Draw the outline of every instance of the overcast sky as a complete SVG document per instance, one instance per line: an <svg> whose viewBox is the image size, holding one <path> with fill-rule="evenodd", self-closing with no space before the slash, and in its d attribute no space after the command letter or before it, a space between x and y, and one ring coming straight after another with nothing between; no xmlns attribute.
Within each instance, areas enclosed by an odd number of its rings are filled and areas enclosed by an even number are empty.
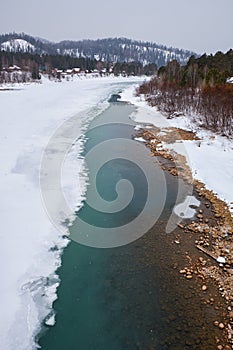
<svg viewBox="0 0 233 350"><path fill-rule="evenodd" d="M233 46L233 0L124 0L113 1L107 0L88 1L72 0L61 1L49 0L9 0L0 0L1 19L0 24L0 33L13 32L22 32L54 41L60 41L66 39L76 40L88 38L92 39L108 37L124 37L155 42L164 45L193 50L199 53L225 51Z"/></svg>

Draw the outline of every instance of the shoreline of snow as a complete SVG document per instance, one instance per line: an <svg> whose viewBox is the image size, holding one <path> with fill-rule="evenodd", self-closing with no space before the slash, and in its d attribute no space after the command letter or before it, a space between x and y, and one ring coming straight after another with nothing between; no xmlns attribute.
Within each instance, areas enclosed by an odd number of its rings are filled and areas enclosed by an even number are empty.
<svg viewBox="0 0 233 350"><path fill-rule="evenodd" d="M81 136L88 123L95 115L89 116L84 114L80 118L80 113L87 111L98 104L99 108L96 113L108 105L107 98L113 93L139 80L139 78L110 78L85 79L59 83L55 83L44 79L42 84L28 84L19 89L12 91L6 91L0 94L1 116L0 142L2 151L0 155L1 159L1 169L0 173L2 228L0 235L1 283L0 287L1 299L1 310L4 320L0 327L0 343L4 350L31 350L36 348L35 338L39 331L43 320L51 325L55 321L52 308L52 304L56 297L56 290L59 284L59 280L56 271L61 262L61 254L68 241L58 231L49 220L42 203L39 179L40 167L43 151L54 132L67 120L76 114L80 132L77 139ZM85 195L86 174L84 160L79 157L83 142L82 138L74 144L68 153L62 171L62 184L67 199L73 209L81 205Z"/></svg>
<svg viewBox="0 0 233 350"><path fill-rule="evenodd" d="M211 190L231 208L233 203L233 141L202 128L192 121L192 117L186 116L181 116L168 119L157 110L156 107L150 107L142 97L136 97L134 94L136 84L129 89L121 94L122 99L130 102L139 108L138 110L132 117L136 122L141 123L153 124L153 125L161 128L174 127L192 131L200 138L200 141L193 141L189 140L170 144L164 144L164 147L174 150L176 152L185 156L187 162L191 169L194 178L205 184L207 189Z"/></svg>

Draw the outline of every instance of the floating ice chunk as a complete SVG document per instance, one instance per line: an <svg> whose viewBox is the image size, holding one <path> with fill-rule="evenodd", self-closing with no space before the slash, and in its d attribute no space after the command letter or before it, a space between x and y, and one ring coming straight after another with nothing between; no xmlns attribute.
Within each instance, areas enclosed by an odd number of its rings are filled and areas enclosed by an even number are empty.
<svg viewBox="0 0 233 350"><path fill-rule="evenodd" d="M45 323L47 326L51 326L51 327L55 325L56 321L55 317L55 313L53 313L46 321L45 319Z"/></svg>
<svg viewBox="0 0 233 350"><path fill-rule="evenodd" d="M199 202L194 196L187 196L185 200L181 203L175 206L173 210L176 215L183 218L192 218L195 214L196 212L197 211L190 206L196 206L197 208L200 204L200 200Z"/></svg>

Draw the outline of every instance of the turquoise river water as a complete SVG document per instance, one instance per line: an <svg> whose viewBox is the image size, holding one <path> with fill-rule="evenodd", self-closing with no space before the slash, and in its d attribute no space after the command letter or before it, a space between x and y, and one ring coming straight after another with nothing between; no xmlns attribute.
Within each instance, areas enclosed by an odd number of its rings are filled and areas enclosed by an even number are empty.
<svg viewBox="0 0 233 350"><path fill-rule="evenodd" d="M120 247L103 249L86 246L73 241L65 248L62 258L62 264L58 271L61 282L58 291L58 298L55 302L56 322L53 327L44 326L38 341L42 350L144 350L148 349L165 350L191 349L208 350L217 349L213 334L214 330L212 326L215 314L200 302L200 295L195 281L187 281L176 270L183 267L185 258L185 250L189 248L189 238L184 248L174 244L174 236L181 234L178 228L171 234L165 234L166 223L176 200L177 190L177 178L167 173L165 174L167 190L166 202L159 218L145 235L131 243ZM87 202L92 194L88 187L87 200L77 216L95 227L99 226L107 228L121 226L138 216L144 205L148 194L146 188L143 184L144 176L133 162L118 159L107 163L103 172L99 174L98 180L101 196L110 202L116 198L114 187L117 182L126 178L134 185L134 195L126 210L122 210L118 213L106 213L95 211ZM134 124L129 118L130 114L135 111L135 107L124 103L110 103L110 107L94 120L86 134L87 139L83 152L84 156L97 145L105 140L121 138L131 140L135 133ZM130 151L133 160L138 157L137 150L138 141L133 141L136 147ZM156 165L152 157L148 157L148 161L155 164L154 186L160 186L156 177ZM79 229L76 220L71 228L71 233ZM97 122L101 120L109 121L100 127ZM140 143L148 156L149 151ZM92 164L88 164L89 171L92 172Z"/></svg>

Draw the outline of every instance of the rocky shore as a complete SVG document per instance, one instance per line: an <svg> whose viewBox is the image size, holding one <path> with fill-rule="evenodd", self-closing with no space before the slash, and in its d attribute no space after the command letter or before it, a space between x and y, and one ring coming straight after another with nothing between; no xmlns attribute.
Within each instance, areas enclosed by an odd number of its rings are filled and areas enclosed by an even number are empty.
<svg viewBox="0 0 233 350"><path fill-rule="evenodd" d="M195 193L199 198L202 204L192 222L183 220L179 227L183 230L184 234L191 234L194 238L194 242L196 249L197 259L190 258L185 262L185 266L179 272L187 281L192 279L194 275L199 278L201 291L205 292L213 282L217 286L226 310L221 319L214 322L215 326L222 330L222 338L216 338L216 349L221 350L226 350L233 349L233 219L228 205L217 197L213 192L207 189L203 183L194 179L191 171L185 156L177 153L166 145L185 140L194 140L199 143L199 138L192 132L172 127L170 128L157 128L153 126L151 129L142 129L138 132L137 137L141 137L146 141L146 145L151 151L151 156L157 156L161 166L164 170L168 171L174 176L179 176L193 186ZM206 306L211 307L218 308L213 297L205 301ZM180 244L181 237L178 237L173 243Z"/></svg>

